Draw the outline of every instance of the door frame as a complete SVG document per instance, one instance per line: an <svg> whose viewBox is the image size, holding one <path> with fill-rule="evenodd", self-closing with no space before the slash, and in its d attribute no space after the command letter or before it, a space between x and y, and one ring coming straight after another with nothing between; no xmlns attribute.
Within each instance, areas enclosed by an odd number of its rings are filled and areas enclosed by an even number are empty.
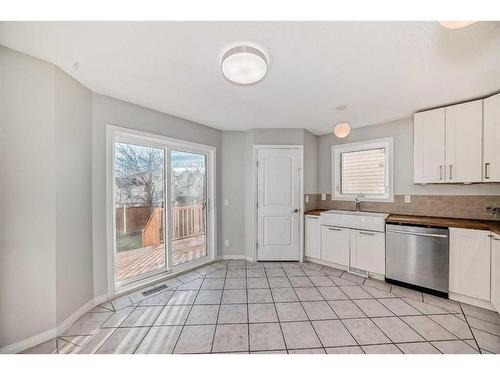
<svg viewBox="0 0 500 375"><path fill-rule="evenodd" d="M253 175L253 203L252 207L254 220L253 219L254 231L252 244L254 261L258 261L258 250L257 246L258 232L258 151L262 149L292 149L299 150L300 162L299 171L300 169L299 178L299 198L300 196L299 208L299 262L304 262L304 202L303 185L304 167L303 169L304 151L304 145L269 145L257 144L253 146L253 169L252 167Z"/></svg>
<svg viewBox="0 0 500 375"><path fill-rule="evenodd" d="M107 259L107 286L108 298L112 298L117 294L129 289L133 289L181 272L198 267L203 264L215 261L217 233L216 155L216 147L182 140L109 124L106 127L106 227ZM116 140L127 140L127 138L133 139L135 144L140 144L142 139L145 145L154 145L165 149L165 186L164 190L165 210L165 222L164 229L165 239L171 239L171 224L168 215L170 204L168 195L170 191L170 175L167 169L171 166L169 151L177 148L181 151L200 153L207 155L207 198L206 249L207 256L167 269L153 271L142 277L131 278L129 282L117 287L115 276L115 259L116 231L115 222L116 216L114 186L114 145ZM167 251L167 242L165 242L166 258L166 265L170 260L170 255Z"/></svg>

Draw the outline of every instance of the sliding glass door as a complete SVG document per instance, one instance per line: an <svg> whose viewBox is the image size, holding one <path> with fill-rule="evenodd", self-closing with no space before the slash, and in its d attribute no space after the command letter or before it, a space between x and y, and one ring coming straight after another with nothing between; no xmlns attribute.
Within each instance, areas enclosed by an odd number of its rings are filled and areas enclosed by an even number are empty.
<svg viewBox="0 0 500 375"><path fill-rule="evenodd" d="M112 137L111 147L112 157L113 205L112 210L113 226L113 271L114 289L161 273L189 268L206 260L213 259L214 248L213 229L214 216L209 209L213 194L213 164L214 150L207 146L190 144L185 146L181 140L178 145L174 140L133 134L122 134Z"/></svg>
<svg viewBox="0 0 500 375"><path fill-rule="evenodd" d="M207 159L206 155L176 150L170 150L171 186L170 197L171 201L170 220L172 227L172 265L175 266L207 256L206 249L206 204L207 200L206 169Z"/></svg>
<svg viewBox="0 0 500 375"><path fill-rule="evenodd" d="M165 222L164 217L165 197L165 149L156 147L139 145L130 143L116 142L114 158L115 212L115 274L116 282L120 284L127 280L131 280L167 268L167 261L165 241Z"/></svg>

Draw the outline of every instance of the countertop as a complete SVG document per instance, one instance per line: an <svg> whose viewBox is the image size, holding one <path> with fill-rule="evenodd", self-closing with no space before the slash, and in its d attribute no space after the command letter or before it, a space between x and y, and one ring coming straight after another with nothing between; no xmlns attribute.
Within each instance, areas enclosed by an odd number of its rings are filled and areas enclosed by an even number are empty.
<svg viewBox="0 0 500 375"><path fill-rule="evenodd" d="M386 223L397 224L408 224L423 225L447 227L463 228L468 229L485 230L493 232L500 235L500 222L496 221L484 220L466 219L454 218L432 217L425 216L403 215L392 214L386 219Z"/></svg>
<svg viewBox="0 0 500 375"><path fill-rule="evenodd" d="M450 227L491 231L500 236L500 221L486 220L466 219L454 218L434 217L426 216L408 215L390 214L386 219L386 223L395 224L405 224L424 225L446 227ZM316 209L314 210L306 211L305 215L319 216L323 212L329 210L323 209Z"/></svg>

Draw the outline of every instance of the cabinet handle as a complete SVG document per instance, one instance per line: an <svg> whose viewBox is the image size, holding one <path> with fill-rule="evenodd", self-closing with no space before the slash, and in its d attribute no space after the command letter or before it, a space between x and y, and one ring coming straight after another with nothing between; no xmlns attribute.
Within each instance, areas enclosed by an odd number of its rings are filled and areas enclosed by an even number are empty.
<svg viewBox="0 0 500 375"><path fill-rule="evenodd" d="M316 220L319 218L316 216L307 216L308 219L312 219Z"/></svg>
<svg viewBox="0 0 500 375"><path fill-rule="evenodd" d="M488 176L489 172L489 169L490 163L485 163L485 174L484 178L487 179L491 178Z"/></svg>
<svg viewBox="0 0 500 375"><path fill-rule="evenodd" d="M489 236L492 240L499 241L500 241L500 237L499 237L495 235L490 234Z"/></svg>
<svg viewBox="0 0 500 375"><path fill-rule="evenodd" d="M452 177L452 164L450 164L449 167L449 178L451 181Z"/></svg>
<svg viewBox="0 0 500 375"><path fill-rule="evenodd" d="M328 230L333 231L342 231L342 229L331 227L329 227Z"/></svg>
<svg viewBox="0 0 500 375"><path fill-rule="evenodd" d="M359 231L359 234L368 235L372 236L375 234L372 232L367 232Z"/></svg>

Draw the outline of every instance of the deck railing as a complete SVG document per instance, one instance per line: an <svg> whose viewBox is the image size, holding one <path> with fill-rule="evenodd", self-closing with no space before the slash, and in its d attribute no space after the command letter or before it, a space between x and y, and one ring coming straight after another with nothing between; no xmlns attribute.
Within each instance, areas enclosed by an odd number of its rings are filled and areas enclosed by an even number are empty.
<svg viewBox="0 0 500 375"><path fill-rule="evenodd" d="M201 235L205 233L205 218L203 205L192 205L194 206L172 207L172 240L181 239ZM158 246L163 240L163 208L155 208L151 214L142 232L142 246Z"/></svg>

